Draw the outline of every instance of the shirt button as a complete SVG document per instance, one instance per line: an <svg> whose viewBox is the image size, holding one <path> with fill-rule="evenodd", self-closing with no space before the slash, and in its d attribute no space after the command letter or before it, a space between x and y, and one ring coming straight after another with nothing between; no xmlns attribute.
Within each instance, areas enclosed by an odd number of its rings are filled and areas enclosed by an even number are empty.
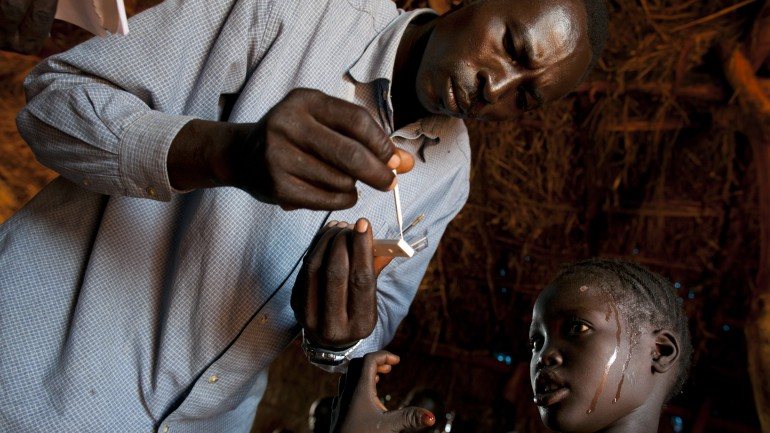
<svg viewBox="0 0 770 433"><path fill-rule="evenodd" d="M162 428L162 432L164 433L168 433L169 429L169 428L168 424L164 424Z"/></svg>
<svg viewBox="0 0 770 433"><path fill-rule="evenodd" d="M208 378L208 382L212 384L216 383L219 379L218 375L214 374L213 374Z"/></svg>
<svg viewBox="0 0 770 433"><path fill-rule="evenodd" d="M263 314L260 318L259 320L260 324L264 324L266 323L268 319L267 315Z"/></svg>
<svg viewBox="0 0 770 433"><path fill-rule="evenodd" d="M146 192L149 197L154 198L156 197L157 193L154 187L151 186L146 188Z"/></svg>
<svg viewBox="0 0 770 433"><path fill-rule="evenodd" d="M86 187L90 186L90 181L87 179L83 179L82 181L82 185Z"/></svg>

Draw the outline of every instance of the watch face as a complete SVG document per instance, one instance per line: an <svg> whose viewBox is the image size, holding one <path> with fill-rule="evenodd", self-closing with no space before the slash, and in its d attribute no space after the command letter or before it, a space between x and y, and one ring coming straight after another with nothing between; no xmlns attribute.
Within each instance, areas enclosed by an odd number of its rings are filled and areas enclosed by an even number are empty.
<svg viewBox="0 0 770 433"><path fill-rule="evenodd" d="M328 365L339 365L347 358L343 355L326 352L310 348L306 353L310 362L319 364Z"/></svg>
<svg viewBox="0 0 770 433"><path fill-rule="evenodd" d="M351 353L360 345L363 340L360 340L350 347L341 351L326 350L314 346L306 339L303 328L302 333L302 340L301 347L311 363L332 366L336 366L341 364L348 360Z"/></svg>
<svg viewBox="0 0 770 433"><path fill-rule="evenodd" d="M310 343L304 340L301 346L311 364L312 363L333 366L343 363L346 359L346 354L340 353L328 352L310 345Z"/></svg>

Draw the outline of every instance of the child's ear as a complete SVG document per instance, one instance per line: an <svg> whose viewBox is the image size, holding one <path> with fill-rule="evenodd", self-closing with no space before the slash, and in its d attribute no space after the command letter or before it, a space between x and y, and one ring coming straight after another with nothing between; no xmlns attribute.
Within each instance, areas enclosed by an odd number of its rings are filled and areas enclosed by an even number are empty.
<svg viewBox="0 0 770 433"><path fill-rule="evenodd" d="M677 337L670 331L663 329L654 332L654 350L652 354L652 368L654 372L661 373L667 372L671 367L675 365L679 355L679 343Z"/></svg>

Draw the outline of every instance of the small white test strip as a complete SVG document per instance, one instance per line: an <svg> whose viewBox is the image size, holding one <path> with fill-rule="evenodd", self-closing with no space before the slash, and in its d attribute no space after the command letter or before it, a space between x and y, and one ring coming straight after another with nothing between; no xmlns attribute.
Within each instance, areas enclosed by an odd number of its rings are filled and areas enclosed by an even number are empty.
<svg viewBox="0 0 770 433"><path fill-rule="evenodd" d="M380 256L403 257L412 257L416 251L404 240L403 233L403 220L398 182L395 186L393 190L396 213L399 230L399 239L379 239L374 241L374 256ZM397 170L393 170L394 176Z"/></svg>
<svg viewBox="0 0 770 433"><path fill-rule="evenodd" d="M399 186L397 182L393 189L395 206L397 218L399 229L399 236L403 241L403 220L401 208L401 204L399 190ZM394 176L397 175L396 170L393 170Z"/></svg>
<svg viewBox="0 0 770 433"><path fill-rule="evenodd" d="M414 249L403 239L378 239L374 241L374 256L403 257L412 257L415 253Z"/></svg>

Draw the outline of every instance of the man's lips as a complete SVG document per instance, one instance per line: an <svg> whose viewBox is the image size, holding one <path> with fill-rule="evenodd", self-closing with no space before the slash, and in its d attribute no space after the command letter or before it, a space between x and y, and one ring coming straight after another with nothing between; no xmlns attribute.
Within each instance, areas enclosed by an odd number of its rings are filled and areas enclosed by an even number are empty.
<svg viewBox="0 0 770 433"><path fill-rule="evenodd" d="M447 80L444 99L444 106L450 113L462 118L474 118L478 117L478 112L481 107L478 103L472 103L473 99L465 90L464 88L460 86L454 78L450 76Z"/></svg>
<svg viewBox="0 0 770 433"><path fill-rule="evenodd" d="M457 100L457 94L455 93L455 89L454 82L450 76L447 81L445 92L444 101L445 108L454 114L462 114Z"/></svg>

